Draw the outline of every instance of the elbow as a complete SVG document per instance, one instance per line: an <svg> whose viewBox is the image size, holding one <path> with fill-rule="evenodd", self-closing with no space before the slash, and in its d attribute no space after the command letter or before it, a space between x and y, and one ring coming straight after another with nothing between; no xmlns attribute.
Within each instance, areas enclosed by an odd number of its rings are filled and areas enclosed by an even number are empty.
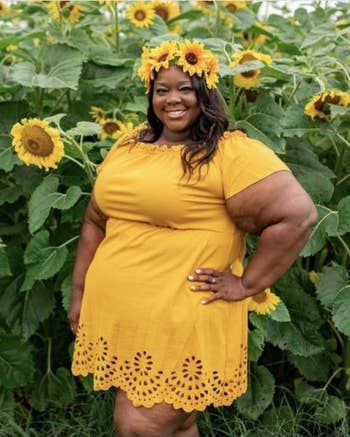
<svg viewBox="0 0 350 437"><path fill-rule="evenodd" d="M317 223L319 216L317 209L313 202L312 203L311 199L306 199L308 200L301 205L300 206L300 210L295 212L297 216L296 218L297 223L300 228L307 233L310 231L313 226Z"/></svg>

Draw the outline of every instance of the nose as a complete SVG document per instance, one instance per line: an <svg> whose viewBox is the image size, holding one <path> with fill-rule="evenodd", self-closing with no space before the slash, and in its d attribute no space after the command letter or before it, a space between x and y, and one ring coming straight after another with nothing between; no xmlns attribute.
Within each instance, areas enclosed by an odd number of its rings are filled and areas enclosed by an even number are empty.
<svg viewBox="0 0 350 437"><path fill-rule="evenodd" d="M178 103L180 100L180 93L176 90L172 90L174 91L170 91L167 96L167 103L171 104Z"/></svg>

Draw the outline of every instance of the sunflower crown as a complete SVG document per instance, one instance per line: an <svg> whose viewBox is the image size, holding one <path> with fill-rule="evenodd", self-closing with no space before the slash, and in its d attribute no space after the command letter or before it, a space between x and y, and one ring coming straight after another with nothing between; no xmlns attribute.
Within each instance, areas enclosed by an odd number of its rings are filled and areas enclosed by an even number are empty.
<svg viewBox="0 0 350 437"><path fill-rule="evenodd" d="M206 84L209 89L215 88L218 81L218 70L219 72L218 58L200 42L186 40L183 42L178 42L173 40L164 42L157 47L153 48L144 47L141 59L141 65L138 71L138 74L145 84L148 93L150 89L151 80L155 79L156 74L162 68L168 69L170 65L176 65L191 76L196 75L205 79Z"/></svg>

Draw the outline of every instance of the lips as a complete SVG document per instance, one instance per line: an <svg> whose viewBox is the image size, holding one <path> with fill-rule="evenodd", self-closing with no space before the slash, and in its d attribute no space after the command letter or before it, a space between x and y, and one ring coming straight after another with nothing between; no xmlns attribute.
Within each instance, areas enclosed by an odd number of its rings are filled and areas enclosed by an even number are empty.
<svg viewBox="0 0 350 437"><path fill-rule="evenodd" d="M170 110L166 111L165 111L168 117L173 119L180 118L186 113L186 110Z"/></svg>

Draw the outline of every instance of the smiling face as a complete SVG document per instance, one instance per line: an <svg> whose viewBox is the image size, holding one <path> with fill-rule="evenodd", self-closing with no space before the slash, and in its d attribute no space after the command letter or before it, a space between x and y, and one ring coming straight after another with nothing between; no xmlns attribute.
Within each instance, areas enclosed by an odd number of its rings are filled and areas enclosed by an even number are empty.
<svg viewBox="0 0 350 437"><path fill-rule="evenodd" d="M190 126L197 120L201 113L199 103L189 75L176 66L170 66L169 69L161 69L155 79L152 100L154 113L164 126L163 131L158 141L159 143L174 144L184 142L190 140Z"/></svg>

